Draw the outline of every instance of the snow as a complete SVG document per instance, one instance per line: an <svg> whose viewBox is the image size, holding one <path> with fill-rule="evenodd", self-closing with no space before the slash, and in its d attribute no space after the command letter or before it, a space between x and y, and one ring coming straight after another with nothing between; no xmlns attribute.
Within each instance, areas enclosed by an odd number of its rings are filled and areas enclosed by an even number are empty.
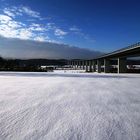
<svg viewBox="0 0 140 140"><path fill-rule="evenodd" d="M0 75L0 140L139 140L140 138L140 75L130 74L98 74L80 73L73 71L56 71L53 73L29 73L7 72L1 72Z"/></svg>

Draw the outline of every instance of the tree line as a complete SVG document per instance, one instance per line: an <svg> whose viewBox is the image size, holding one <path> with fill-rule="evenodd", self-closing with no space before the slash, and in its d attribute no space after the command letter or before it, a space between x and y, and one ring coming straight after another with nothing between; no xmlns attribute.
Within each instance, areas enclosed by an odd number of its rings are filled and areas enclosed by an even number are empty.
<svg viewBox="0 0 140 140"><path fill-rule="evenodd" d="M62 66L66 65L67 61L66 63L66 60L62 59L57 60L49 59L30 59L26 60L16 59L5 59L1 57L0 58L0 71L20 71L27 72L25 71L30 72L40 72L53 71L54 67L52 66ZM42 69L41 66L49 66L47 67Z"/></svg>

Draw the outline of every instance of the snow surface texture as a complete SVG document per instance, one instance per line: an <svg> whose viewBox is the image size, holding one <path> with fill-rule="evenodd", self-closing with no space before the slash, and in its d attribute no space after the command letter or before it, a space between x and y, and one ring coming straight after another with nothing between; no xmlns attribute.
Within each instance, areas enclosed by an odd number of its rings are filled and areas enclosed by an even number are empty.
<svg viewBox="0 0 140 140"><path fill-rule="evenodd" d="M65 71L65 73L60 72L50 73L27 73L1 72L0 75L0 140L140 140L140 75L108 74L97 74L71 73Z"/></svg>

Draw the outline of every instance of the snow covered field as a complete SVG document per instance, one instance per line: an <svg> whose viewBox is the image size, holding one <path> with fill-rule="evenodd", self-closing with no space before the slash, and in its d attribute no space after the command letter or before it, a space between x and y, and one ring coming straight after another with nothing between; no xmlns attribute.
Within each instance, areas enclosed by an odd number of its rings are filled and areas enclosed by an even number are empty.
<svg viewBox="0 0 140 140"><path fill-rule="evenodd" d="M71 72L39 73L11 73L1 72L0 75L0 140L140 140L140 75L108 74L91 74Z"/></svg>

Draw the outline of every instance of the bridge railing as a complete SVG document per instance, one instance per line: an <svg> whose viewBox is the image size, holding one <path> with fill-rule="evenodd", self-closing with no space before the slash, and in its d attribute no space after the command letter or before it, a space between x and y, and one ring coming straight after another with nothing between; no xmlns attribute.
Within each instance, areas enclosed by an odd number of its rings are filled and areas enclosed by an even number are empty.
<svg viewBox="0 0 140 140"><path fill-rule="evenodd" d="M140 46L140 42L133 44L121 49L120 49L116 51L113 52L118 52L129 49L133 48L137 46Z"/></svg>
<svg viewBox="0 0 140 140"><path fill-rule="evenodd" d="M101 57L104 57L104 56L109 56L109 55L112 55L117 53L119 53L126 50L131 49L131 48L135 48L136 46L140 46L140 42L136 43L132 45L130 45L126 47L118 50L114 51L110 53L107 53L102 56ZM100 57L99 58L100 58Z"/></svg>

